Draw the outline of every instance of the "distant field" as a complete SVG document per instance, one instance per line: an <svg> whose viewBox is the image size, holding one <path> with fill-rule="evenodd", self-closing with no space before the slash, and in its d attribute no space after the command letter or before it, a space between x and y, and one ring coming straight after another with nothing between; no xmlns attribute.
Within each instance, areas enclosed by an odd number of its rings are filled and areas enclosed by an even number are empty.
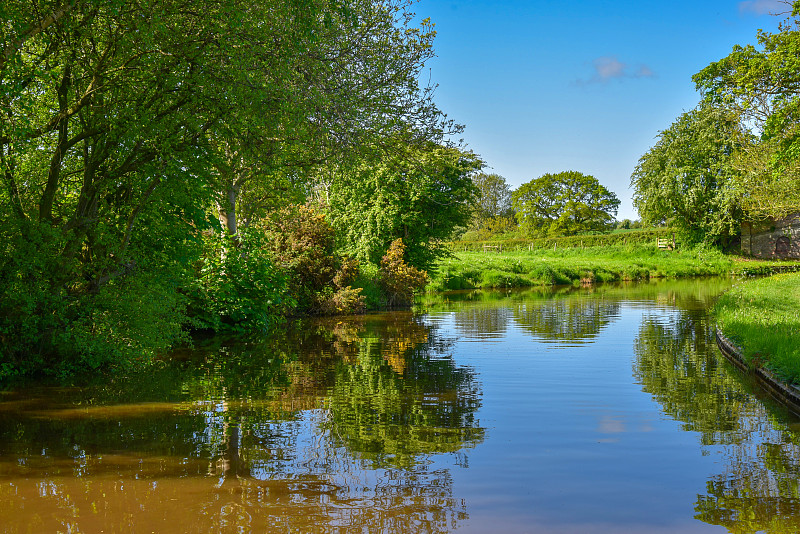
<svg viewBox="0 0 800 534"><path fill-rule="evenodd" d="M598 246L541 248L494 251L455 251L451 257L440 261L427 289L433 291L479 288L497 288L590 283L624 280L643 280L653 278L675 278L740 273L749 274L773 272L776 268L796 268L800 266L798 262L739 261L736 257L725 255L713 249L701 247L684 250L679 247L676 251L659 250L654 244L612 245Z"/></svg>
<svg viewBox="0 0 800 534"><path fill-rule="evenodd" d="M671 239L675 231L669 228L652 228L648 229L619 230L612 233L604 234L561 237L500 239L484 240L462 240L451 242L451 248L455 251L481 251L489 247L498 247L504 251L537 249L542 248L574 248L604 246L655 245L657 239Z"/></svg>

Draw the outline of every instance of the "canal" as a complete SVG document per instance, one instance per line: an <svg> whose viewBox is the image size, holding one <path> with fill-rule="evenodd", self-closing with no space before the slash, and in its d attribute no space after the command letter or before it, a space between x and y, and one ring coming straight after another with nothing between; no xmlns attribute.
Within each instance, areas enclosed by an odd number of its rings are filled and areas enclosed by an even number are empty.
<svg viewBox="0 0 800 534"><path fill-rule="evenodd" d="M399 312L301 322L267 338L205 340L171 355L150 372L77 387L32 386L0 394L0 532L387 532L671 533L676 532L788 533L800 531L800 420L769 398L723 358L716 346L707 309L732 281L725 279L699 279L509 292L465 292L438 296L421 303L421 313Z"/></svg>

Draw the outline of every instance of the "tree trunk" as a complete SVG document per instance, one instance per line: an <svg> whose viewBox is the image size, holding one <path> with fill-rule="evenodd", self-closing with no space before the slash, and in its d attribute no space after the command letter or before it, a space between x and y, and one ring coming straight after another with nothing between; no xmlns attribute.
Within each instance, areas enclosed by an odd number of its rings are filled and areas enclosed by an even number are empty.
<svg viewBox="0 0 800 534"><path fill-rule="evenodd" d="M226 229L228 234L232 236L237 235L238 229L236 209L238 199L241 189L241 184L237 181L232 179L227 186L224 199L218 202L218 211L220 224Z"/></svg>

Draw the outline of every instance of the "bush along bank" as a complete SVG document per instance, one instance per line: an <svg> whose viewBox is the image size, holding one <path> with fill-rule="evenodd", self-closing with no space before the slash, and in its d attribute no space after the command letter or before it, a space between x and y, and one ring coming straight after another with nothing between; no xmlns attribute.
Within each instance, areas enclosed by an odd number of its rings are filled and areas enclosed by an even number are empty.
<svg viewBox="0 0 800 534"><path fill-rule="evenodd" d="M779 379L793 385L800 385L800 273L786 273L764 278L743 281L733 287L719 298L712 311L722 334L739 349L747 365L751 368L765 367Z"/></svg>
<svg viewBox="0 0 800 534"><path fill-rule="evenodd" d="M110 370L124 371L147 366L175 346L190 340L190 334L241 333L268 332L292 317L311 315L343 315L412 304L414 294L429 281L426 273L406 263L406 246L400 238L391 243L379 264L363 263L336 250L334 231L321 213L308 206L296 206L275 212L273 223L242 229L234 236L208 230L187 243L186 258L173 264L173 272L162 269L148 272L142 260L125 276L120 275L100 289L60 286L61 292L54 291L33 242L23 254L6 255L7 261L0 263L0 355L0 386L9 380L49 376L64 378L93 375ZM9 244L0 242L0 251Z"/></svg>

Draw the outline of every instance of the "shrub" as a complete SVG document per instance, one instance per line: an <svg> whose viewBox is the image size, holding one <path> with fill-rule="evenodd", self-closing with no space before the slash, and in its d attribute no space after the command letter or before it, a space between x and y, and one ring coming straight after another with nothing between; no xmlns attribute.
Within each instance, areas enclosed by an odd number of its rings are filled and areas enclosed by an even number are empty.
<svg viewBox="0 0 800 534"><path fill-rule="evenodd" d="M381 287L378 281L378 276L379 266L369 263L359 264L359 274L353 283L354 287L361 289L361 295L365 300L365 307L371 309L377 309L384 305L384 299Z"/></svg>
<svg viewBox="0 0 800 534"><path fill-rule="evenodd" d="M362 288L355 288L348 286L334 290L333 288L328 288L317 293L316 304L316 311L321 315L336 315L362 313L365 309L365 296L361 295Z"/></svg>
<svg viewBox="0 0 800 534"><path fill-rule="evenodd" d="M128 366L148 361L183 337L182 326L186 320L185 310L187 298L178 291L186 273L182 263L132 251L125 268L107 276L103 283L92 284L86 280L99 278L95 273L82 268L77 260L65 261L61 255L64 245L64 233L47 226L30 223L24 232L5 232L0 240L0 381L31 375L56 375L62 377L86 371Z"/></svg>
<svg viewBox="0 0 800 534"><path fill-rule="evenodd" d="M190 293L193 299L191 310L195 326L202 329L243 331L268 330L281 321L282 316L295 304L288 290L287 278L274 263L262 233L245 229L237 236L210 234L204 235L205 251Z"/></svg>
<svg viewBox="0 0 800 534"><path fill-rule="evenodd" d="M414 294L428 283L428 274L424 271L418 269L407 264L404 258L405 247L401 239L396 239L391 244L388 250L382 259L378 277L379 283L386 299L386 303L389 307L410 305L413 301Z"/></svg>
<svg viewBox="0 0 800 534"><path fill-rule="evenodd" d="M268 247L272 253L277 264L289 274L301 307L306 307L313 298L313 293L321 290L332 283L337 269L337 259L334 254L335 240L334 230L327 222L324 215L311 206L305 205L295 205L278 210L272 214L264 231Z"/></svg>
<svg viewBox="0 0 800 534"><path fill-rule="evenodd" d="M290 277L292 297L297 301L298 310L306 313L323 315L362 312L365 307L365 298L360 294L361 288L350 287L359 276L359 262L353 258L335 253L335 232L323 213L311 205L300 205L285 208L275 212L270 218L269 227L264 230L268 246L278 264Z"/></svg>

